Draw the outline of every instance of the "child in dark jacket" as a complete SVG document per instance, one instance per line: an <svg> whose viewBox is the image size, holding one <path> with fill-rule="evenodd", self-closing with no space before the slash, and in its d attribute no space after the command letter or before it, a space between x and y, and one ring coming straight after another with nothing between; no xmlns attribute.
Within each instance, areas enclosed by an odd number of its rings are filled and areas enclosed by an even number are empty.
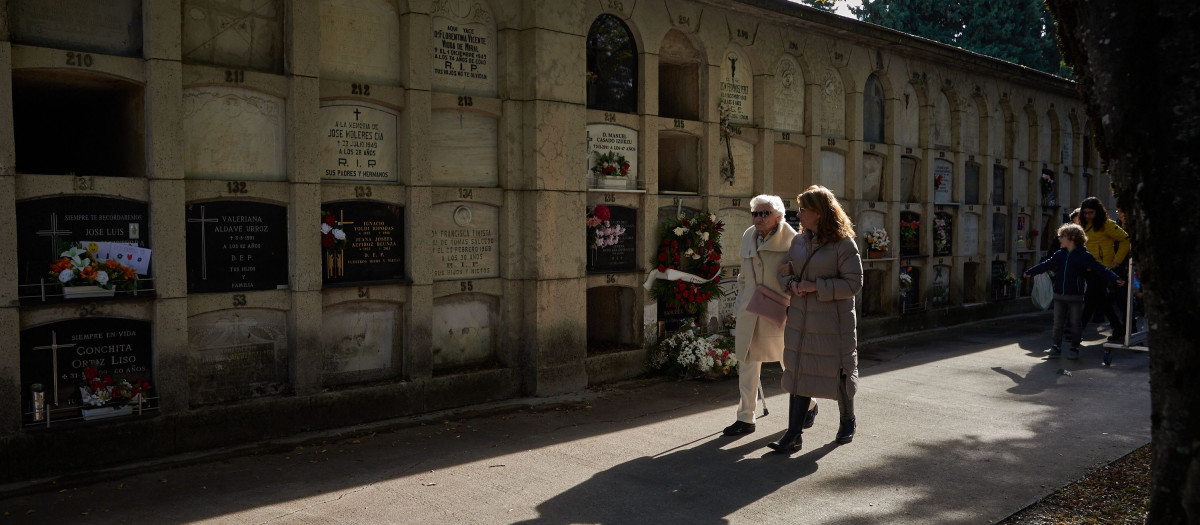
<svg viewBox="0 0 1200 525"><path fill-rule="evenodd" d="M1122 287L1124 282L1120 277L1097 261L1085 248L1087 238L1081 226L1073 224L1064 224L1057 231L1061 248L1049 259L1026 270L1022 277L1027 278L1051 270L1055 272L1053 288L1054 325L1049 356L1053 358L1061 355L1061 345L1064 329L1069 326L1068 341L1072 346L1067 355L1067 359L1078 359L1083 326L1082 312L1084 304L1085 282L1085 275L1088 269Z"/></svg>

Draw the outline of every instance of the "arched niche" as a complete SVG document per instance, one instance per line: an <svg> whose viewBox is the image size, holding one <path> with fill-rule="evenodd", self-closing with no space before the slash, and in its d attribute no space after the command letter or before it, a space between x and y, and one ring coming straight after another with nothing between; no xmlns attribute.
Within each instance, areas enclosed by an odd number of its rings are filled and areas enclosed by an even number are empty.
<svg viewBox="0 0 1200 525"><path fill-rule="evenodd" d="M930 137L934 148L943 149L949 149L952 145L952 118L953 108L950 101L945 92L939 91L934 96L935 103L931 109L932 117Z"/></svg>
<svg viewBox="0 0 1200 525"><path fill-rule="evenodd" d="M8 0L8 27L12 43L59 49L90 52L141 58L143 37L142 24L142 0L110 0L106 2L97 2L93 0Z"/></svg>
<svg viewBox="0 0 1200 525"><path fill-rule="evenodd" d="M794 57L784 54L779 60L776 66L775 76L774 126L777 131L798 132L804 132L805 88L803 73L797 61Z"/></svg>
<svg viewBox="0 0 1200 525"><path fill-rule="evenodd" d="M965 164L964 185L964 196L963 203L969 205L977 205L982 203L981 171L981 167L978 163L969 162Z"/></svg>
<svg viewBox="0 0 1200 525"><path fill-rule="evenodd" d="M829 137L845 137L845 85L838 71L831 67L827 67L821 77L820 100L821 104L820 121L820 134Z"/></svg>
<svg viewBox="0 0 1200 525"><path fill-rule="evenodd" d="M860 254L864 257L868 257L868 252L870 248L865 239L865 232L874 228L881 228L887 231L886 220L886 215L882 210L866 209L859 214L855 223L855 228L861 241ZM891 246L889 246L882 256L886 256L890 254ZM895 242L889 230L888 235L889 239Z"/></svg>
<svg viewBox="0 0 1200 525"><path fill-rule="evenodd" d="M1040 200L1040 198L1031 196L1030 191L1030 185L1033 176L1027 164L1025 167L1018 167L1014 173L1014 178L1012 183L1013 191L1012 199L1019 205L1036 205Z"/></svg>
<svg viewBox="0 0 1200 525"><path fill-rule="evenodd" d="M980 215L976 213L968 213L963 214L961 218L961 239L960 244L957 248L957 254L967 256L979 254Z"/></svg>
<svg viewBox="0 0 1200 525"><path fill-rule="evenodd" d="M432 56L431 87L433 91L487 97L498 97L498 80L497 67L500 44L497 38L496 24L487 3L476 0L443 0L433 3L431 18L433 31L431 40Z"/></svg>
<svg viewBox="0 0 1200 525"><path fill-rule="evenodd" d="M845 169L846 163L845 156L842 152L831 150L821 150L821 164L820 171L815 178L815 184L821 185L827 188L836 196L840 198L846 197L845 192Z"/></svg>
<svg viewBox="0 0 1200 525"><path fill-rule="evenodd" d="M430 116L429 154L432 186L498 187L498 120L495 116L463 108L432 109Z"/></svg>
<svg viewBox="0 0 1200 525"><path fill-rule="evenodd" d="M863 283L859 307L859 313L864 317L872 317L886 314L883 299L887 282L893 274L889 270L870 268L864 268Z"/></svg>
<svg viewBox="0 0 1200 525"><path fill-rule="evenodd" d="M730 48L725 51L720 66L719 101L724 107L724 112L730 123L737 125L751 125L753 121L754 107L753 88L753 80L754 72L751 63L740 49Z"/></svg>
<svg viewBox="0 0 1200 525"><path fill-rule="evenodd" d="M183 89L182 113L185 159L184 165L185 177L195 179L230 179L268 181L286 181L286 140L284 100L276 96L253 90L221 86L199 86Z"/></svg>
<svg viewBox="0 0 1200 525"><path fill-rule="evenodd" d="M964 152L970 154L982 154L980 137L983 131L981 124L981 111L985 108L981 104L979 97L974 97L965 101L964 107L963 134L963 140L962 147Z"/></svg>
<svg viewBox="0 0 1200 525"><path fill-rule="evenodd" d="M921 298L923 285L922 277L923 271L922 267L914 265L902 265L898 276L899 282L899 297L901 313L908 313L922 310Z"/></svg>
<svg viewBox="0 0 1200 525"><path fill-rule="evenodd" d="M1030 139L1031 125L1029 117L1024 110L1014 112L1013 141L1013 158L1026 161L1032 160L1030 157Z"/></svg>
<svg viewBox="0 0 1200 525"><path fill-rule="evenodd" d="M1059 162L1065 165L1075 165L1076 163L1074 156L1075 130L1072 119L1066 119L1064 122L1064 127L1062 135Z"/></svg>
<svg viewBox="0 0 1200 525"><path fill-rule="evenodd" d="M283 73L284 42L286 10L281 0L260 0L252 2L217 2L206 0L184 0L181 9L183 19L181 51L183 62L250 69L273 73Z"/></svg>
<svg viewBox="0 0 1200 525"><path fill-rule="evenodd" d="M867 142L880 143L885 142L885 135L884 128L886 119L885 114L885 97L883 87L876 74L870 74L866 81L863 94L863 140Z"/></svg>
<svg viewBox="0 0 1200 525"><path fill-rule="evenodd" d="M144 86L138 83L90 73L74 73L63 76L61 70L38 69L12 71L12 126L17 173L34 174L76 174L82 176L144 177L145 173L145 135Z"/></svg>
<svg viewBox="0 0 1200 525"><path fill-rule="evenodd" d="M773 159L774 165L773 175L774 179L774 192L784 198L785 202L789 199L800 193L804 178L805 154L804 147L790 142L776 142Z"/></svg>
<svg viewBox="0 0 1200 525"><path fill-rule="evenodd" d="M322 350L322 383L326 385L351 384L402 376L403 350L403 318L401 304L379 301L358 301L331 306L324 309L321 316Z"/></svg>
<svg viewBox="0 0 1200 525"><path fill-rule="evenodd" d="M691 134L674 132L660 132L659 137L658 176L659 190L665 192L697 193L699 189L699 138Z"/></svg>
<svg viewBox="0 0 1200 525"><path fill-rule="evenodd" d="M899 101L897 115L898 122L897 129L897 142L900 146L915 148L920 146L920 121L921 101L913 84L907 82L904 86L902 99Z"/></svg>
<svg viewBox="0 0 1200 525"><path fill-rule="evenodd" d="M902 211L900 214L900 224L898 233L899 253L901 257L917 256L921 254L921 233L924 226L921 214L913 211Z"/></svg>
<svg viewBox="0 0 1200 525"><path fill-rule="evenodd" d="M927 298L932 307L942 307L949 306L951 302L951 296L950 291L952 267L947 265L934 265L932 269L932 273L929 278L929 285Z"/></svg>
<svg viewBox="0 0 1200 525"><path fill-rule="evenodd" d="M919 184L919 177L917 176L920 160L914 157L902 156L900 164L900 198L902 202L908 202L913 203L920 202L922 193Z"/></svg>
<svg viewBox="0 0 1200 525"><path fill-rule="evenodd" d="M674 28L667 32L659 51L659 68L658 91L659 113L661 117L691 120L699 120L700 112L700 83L702 67L704 63L703 55L684 33Z"/></svg>
<svg viewBox="0 0 1200 525"><path fill-rule="evenodd" d="M1003 254L1008 253L1010 244L1008 238L1008 215L1000 212L993 212L991 219L990 240L992 254Z"/></svg>
<svg viewBox="0 0 1200 525"><path fill-rule="evenodd" d="M239 308L204 313L189 317L187 322L188 342L188 372L189 402L192 407L281 394L289 390L289 333L286 311L258 308Z"/></svg>
<svg viewBox="0 0 1200 525"><path fill-rule="evenodd" d="M588 289L586 293L587 341L589 355L599 354L608 351L632 348L636 346L636 326L639 321L637 314L637 297L633 288L617 286L602 286Z"/></svg>
<svg viewBox="0 0 1200 525"><path fill-rule="evenodd" d="M884 177L886 157L871 153L864 153L862 159L861 199L868 201L881 202L885 200L885 188Z"/></svg>
<svg viewBox="0 0 1200 525"><path fill-rule="evenodd" d="M401 39L398 15L392 2L388 0L321 0L319 8L320 30L320 77L351 82L362 82L389 85L399 85L402 63L400 49Z"/></svg>
<svg viewBox="0 0 1200 525"><path fill-rule="evenodd" d="M1057 129L1057 123L1051 119L1050 113L1042 113L1038 115L1037 135L1037 160L1048 163L1053 161L1053 147L1055 140L1054 136Z"/></svg>
<svg viewBox="0 0 1200 525"><path fill-rule="evenodd" d="M981 292L982 267L981 263L975 262L965 262L963 266L963 304L974 304L983 302L983 296Z"/></svg>
<svg viewBox="0 0 1200 525"><path fill-rule="evenodd" d="M752 193L755 174L754 150L756 145L735 135L730 140L728 152L732 154L735 177L732 181L724 180L720 187L721 194L730 195L746 195Z"/></svg>
<svg viewBox="0 0 1200 525"><path fill-rule="evenodd" d="M954 170L951 162L942 158L934 159L934 202L940 204L945 204L953 202Z"/></svg>
<svg viewBox="0 0 1200 525"><path fill-rule="evenodd" d="M949 256L953 254L954 234L953 236L954 220L953 215L948 212L935 212L933 226L932 224L933 252L933 256Z"/></svg>
<svg viewBox="0 0 1200 525"><path fill-rule="evenodd" d="M1012 143L1011 126L1012 113L1008 108L1007 104L1002 102L996 106L996 110L989 115L988 122L989 127L988 134L988 155L997 158L1006 158L1010 157L1009 149Z"/></svg>
<svg viewBox="0 0 1200 525"><path fill-rule="evenodd" d="M991 181L991 204L999 206L1005 205L1008 201L1007 182L1007 168L1001 165L993 165Z"/></svg>
<svg viewBox="0 0 1200 525"><path fill-rule="evenodd" d="M739 267L742 262L739 250L742 236L748 228L753 227L753 219L749 212L748 199L743 199L744 208L725 208L717 211L718 220L725 224L725 229L722 235L722 240L721 244L722 250L720 262L722 267Z"/></svg>
<svg viewBox="0 0 1200 525"><path fill-rule="evenodd" d="M625 113L637 113L638 67L638 50L632 32L622 20L612 14L602 14L593 21L589 29L587 40L587 67L588 95L587 108Z"/></svg>
<svg viewBox="0 0 1200 525"><path fill-rule="evenodd" d="M465 367L496 365L496 344L499 328L499 297L480 293L459 293L433 299L431 315L431 367L436 372L444 372Z"/></svg>

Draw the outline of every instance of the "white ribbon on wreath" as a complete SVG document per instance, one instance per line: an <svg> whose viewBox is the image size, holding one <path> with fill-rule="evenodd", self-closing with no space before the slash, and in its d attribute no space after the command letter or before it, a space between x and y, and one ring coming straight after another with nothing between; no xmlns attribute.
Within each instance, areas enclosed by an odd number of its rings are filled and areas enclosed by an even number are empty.
<svg viewBox="0 0 1200 525"><path fill-rule="evenodd" d="M659 279L672 281L683 280L690 283L699 284L710 282L718 276L719 272L712 279L708 279L689 273L674 269L668 269L666 273L660 272L656 269L650 271L648 277L643 286L646 290L650 290L653 286L655 280Z"/></svg>

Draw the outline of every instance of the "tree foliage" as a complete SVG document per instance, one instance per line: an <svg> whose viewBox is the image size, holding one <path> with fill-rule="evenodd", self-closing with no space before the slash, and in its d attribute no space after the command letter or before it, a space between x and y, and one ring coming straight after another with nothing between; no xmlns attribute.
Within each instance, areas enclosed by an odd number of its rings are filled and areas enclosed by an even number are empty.
<svg viewBox="0 0 1200 525"><path fill-rule="evenodd" d="M861 7L850 7L851 11L859 20L894 29L1004 60L1056 75L1070 77L1070 69L1064 66L1058 50L1053 21L1042 0L864 0Z"/></svg>

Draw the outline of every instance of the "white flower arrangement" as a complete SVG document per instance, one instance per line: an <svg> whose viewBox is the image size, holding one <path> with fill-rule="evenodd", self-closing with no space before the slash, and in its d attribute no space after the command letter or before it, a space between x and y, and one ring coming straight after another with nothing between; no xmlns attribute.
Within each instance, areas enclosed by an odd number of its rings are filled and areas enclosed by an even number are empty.
<svg viewBox="0 0 1200 525"><path fill-rule="evenodd" d="M704 336L700 335L698 326L694 322L659 342L656 348L649 353L650 367L668 372L676 372L688 376L728 376L736 374L739 363L731 346L732 339L718 334Z"/></svg>

